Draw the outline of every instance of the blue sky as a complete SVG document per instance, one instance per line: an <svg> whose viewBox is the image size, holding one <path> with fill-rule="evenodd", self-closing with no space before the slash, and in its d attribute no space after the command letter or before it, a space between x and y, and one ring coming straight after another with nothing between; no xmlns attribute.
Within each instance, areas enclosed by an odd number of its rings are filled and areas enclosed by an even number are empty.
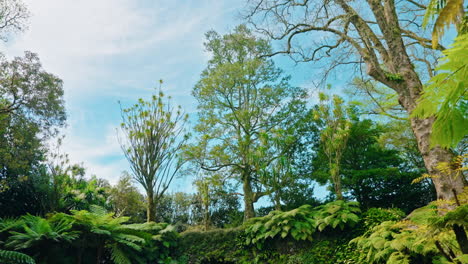
<svg viewBox="0 0 468 264"><path fill-rule="evenodd" d="M212 29L222 34L226 33L240 23L239 14L246 2L239 0L160 1L147 0L24 0L32 14L29 24L29 30L17 35L6 43L0 43L0 48L9 58L20 55L26 50L38 53L45 69L63 79L68 117L68 126L63 132L66 136L62 151L69 154L72 162L83 163L89 174L94 174L115 184L123 170L128 170L128 164L121 152L116 135L116 129L120 122L119 100L126 106L140 98L149 98L160 78L164 80L163 91L174 98L174 103L182 105L186 112L193 115L196 108L196 104L190 93L209 57L203 47L204 33ZM316 70L310 65L295 66L288 58L276 57L277 64L289 73L293 73L292 84L311 89ZM172 191L191 191L191 179L181 179L176 182Z"/></svg>

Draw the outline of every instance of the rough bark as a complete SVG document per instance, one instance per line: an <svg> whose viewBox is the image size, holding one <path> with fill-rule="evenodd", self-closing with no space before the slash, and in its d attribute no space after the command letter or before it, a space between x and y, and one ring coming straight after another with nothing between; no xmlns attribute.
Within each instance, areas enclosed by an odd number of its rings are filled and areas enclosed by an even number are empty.
<svg viewBox="0 0 468 264"><path fill-rule="evenodd" d="M244 202L244 208L245 206L244 213L244 221L251 218L255 217L254 202L254 194L252 190L251 182L250 177L246 176L244 177L243 178L243 182Z"/></svg>
<svg viewBox="0 0 468 264"><path fill-rule="evenodd" d="M344 49L345 53L349 47L357 56L357 63L366 65L366 74L376 81L394 90L398 94L400 104L410 114L416 106L423 90L423 85L420 77L416 71L416 60L425 58L410 50L410 45L429 51L431 40L408 28L402 29L399 24L405 22L408 26L408 13L396 6L395 0L369 0L361 1L359 5L345 0L324 1L321 7L319 1L300 1L272 0L270 1L257 1L248 17L252 18L257 15L264 17L260 21L268 20L267 26L263 27L253 19L249 19L254 26L274 39L287 41L285 49L271 54L291 54L299 57L299 61L315 61L328 57L337 49L344 47L343 42L348 44ZM432 175L436 176L433 180L438 199L455 199L454 193L461 193L466 185L465 178L446 175L437 170L437 165L442 162L450 162L454 156L450 150L438 147L430 148L430 139L434 118L421 119L410 117L411 127L414 133L427 170ZM301 45L305 40L298 36L312 32L325 33L331 39L321 36L311 41L315 46L312 53L304 53ZM413 26L420 27L420 18L424 11L425 7L412 1L406 3L399 0L398 5L408 4L408 10L417 10L410 14L415 17L411 22ZM298 8L302 8L304 19L297 20L302 14L297 14ZM335 62L334 66L341 64L352 63L352 58L350 62ZM279 24L272 31L270 25ZM300 48L295 49L295 40ZM321 43L316 39L325 39ZM358 5L362 10L355 9ZM330 9L337 12L328 12ZM444 47L436 47L440 50Z"/></svg>
<svg viewBox="0 0 468 264"><path fill-rule="evenodd" d="M416 106L419 98L423 90L423 86L408 53L401 34L401 30L393 0L369 0L368 2L379 26L383 34L383 39L388 47L385 49L380 40L372 39L375 35L359 16L352 22L360 32L362 38L374 43L376 47L381 47L381 49L377 49L383 59L383 63L389 72L385 72L380 66L375 64L376 57L371 48L361 52L367 67L367 73L376 80L396 91L399 96L399 102L408 113L411 113ZM454 192L461 193L465 185L463 177L454 178L450 175L445 175L439 172L436 167L441 162L449 162L454 158L453 153L449 150L438 147L430 148L430 137L434 120L433 118L421 119L410 117L411 126L416 138L419 149L422 155L429 174L438 176L433 181L437 194L438 199L454 199ZM339 0L344 10L350 14L358 14L348 5L343 1ZM388 78L388 74L394 74L401 78L397 80L392 80Z"/></svg>

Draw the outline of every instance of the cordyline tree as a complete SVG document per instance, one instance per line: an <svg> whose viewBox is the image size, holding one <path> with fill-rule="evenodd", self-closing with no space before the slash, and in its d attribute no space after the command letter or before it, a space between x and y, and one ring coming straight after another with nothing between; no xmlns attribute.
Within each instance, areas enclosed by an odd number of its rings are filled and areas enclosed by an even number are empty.
<svg viewBox="0 0 468 264"><path fill-rule="evenodd" d="M288 83L288 77L284 77L282 71L275 66L272 60L259 57L272 51L269 42L254 36L245 26L241 24L230 34L221 36L215 32L208 32L205 46L212 56L201 76L201 80L194 87L193 94L198 102L199 120L195 128L196 132L200 135L198 142L187 149L187 157L199 165L203 170L220 172L242 184L245 209L244 219L255 217L254 204L261 197L269 194L270 190L266 188L259 177L260 170L279 157L281 153L265 156L260 149L266 147L262 142L261 137L265 135L273 136L272 132L294 109L294 105L302 104L305 94L302 89L291 87Z"/></svg>
<svg viewBox="0 0 468 264"><path fill-rule="evenodd" d="M139 98L138 103L129 108L121 110L122 121L121 126L121 131L123 135L119 137L120 144L125 156L130 164L132 175L137 182L141 184L146 193L147 205L147 222L155 221L157 204L168 188L174 178L182 167L184 163L179 156L181 150L188 138L188 134L185 134L184 125L189 117L181 111L181 106L173 107L170 101L170 96L166 101L164 95L160 89L158 94L152 96L151 100L147 101Z"/></svg>
<svg viewBox="0 0 468 264"><path fill-rule="evenodd" d="M409 114L414 110L423 90L423 82L433 75L434 55L445 49L440 43L433 48L431 35L421 29L422 21L426 8L425 2L409 0L400 1L388 0L365 0L357 1L335 0L268 0L252 0L246 17L255 28L275 40L284 41L284 48L271 54L287 54L299 61L320 61L320 63L328 63L330 69L343 65L357 65L357 71L390 88L397 94L399 103ZM420 118L411 116L410 123L429 174L436 175L433 180L439 199L453 199L455 193L462 193L467 181L462 177L455 177L441 173L436 167L440 162L450 162L454 156L451 150L437 146L432 148L430 142L434 117L424 117Z"/></svg>

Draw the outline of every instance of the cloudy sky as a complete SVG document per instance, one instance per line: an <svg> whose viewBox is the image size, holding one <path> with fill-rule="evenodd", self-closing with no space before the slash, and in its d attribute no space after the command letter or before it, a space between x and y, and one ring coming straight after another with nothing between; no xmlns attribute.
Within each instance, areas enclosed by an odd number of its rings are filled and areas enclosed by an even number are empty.
<svg viewBox="0 0 468 264"><path fill-rule="evenodd" d="M116 129L120 121L119 100L126 106L140 98L149 98L159 79L163 79L166 94L173 96L175 103L182 105L186 112L194 114L196 104L190 93L210 55L203 50L204 32L213 29L222 34L226 33L240 23L239 13L246 3L242 0L200 0L196 1L176 0L24 0L32 14L27 31L15 36L6 43L0 43L0 49L9 58L22 55L25 50L38 53L45 69L63 79L68 117L68 127L63 131L66 137L62 151L70 155L72 162L83 163L89 175L94 174L115 183L123 170L128 170L128 163L122 155L116 136ZM288 72L302 73L293 75L293 84L307 86L313 74L309 67L293 65L287 58L274 58ZM177 180L173 191L191 191L191 179Z"/></svg>

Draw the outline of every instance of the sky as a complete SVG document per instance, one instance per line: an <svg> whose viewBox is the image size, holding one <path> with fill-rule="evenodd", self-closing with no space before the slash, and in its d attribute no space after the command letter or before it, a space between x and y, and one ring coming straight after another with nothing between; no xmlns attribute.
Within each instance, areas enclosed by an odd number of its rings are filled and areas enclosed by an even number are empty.
<svg viewBox="0 0 468 264"><path fill-rule="evenodd" d="M122 171L129 170L129 166L123 155L118 142L116 130L121 121L119 101L126 107L140 98L150 98L160 79L164 80L163 90L168 95L172 96L174 103L182 106L188 114L195 115L196 104L190 93L210 57L203 47L204 35L208 30L215 30L221 34L226 34L242 21L239 14L245 5L244 0L201 0L197 1L171 0L24 0L32 15L29 21L29 29L25 32L14 35L7 43L0 43L0 50L9 58L22 55L25 50L38 53L45 70L58 76L64 81L65 99L68 116L67 127L62 131L65 136L62 152L68 153L73 163L82 163L87 170L87 174L106 179L112 184L116 183ZM292 84L310 89L315 70L306 65L296 65L286 58L276 57L277 64L288 73L293 73ZM184 178L176 181L172 187L172 191L192 191L191 179Z"/></svg>

